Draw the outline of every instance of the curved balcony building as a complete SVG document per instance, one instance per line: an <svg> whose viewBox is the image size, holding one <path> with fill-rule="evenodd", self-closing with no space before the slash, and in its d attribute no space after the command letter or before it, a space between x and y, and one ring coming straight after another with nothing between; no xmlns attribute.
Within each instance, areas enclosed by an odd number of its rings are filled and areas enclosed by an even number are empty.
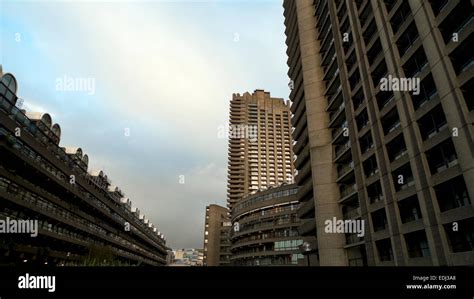
<svg viewBox="0 0 474 299"><path fill-rule="evenodd" d="M231 237L232 243L231 250L232 254L231 261L233 265L240 266L267 266L290 265L305 265L304 259L299 248L302 243L306 241L306 237L299 236L298 232L298 228L300 221L297 215L297 210L300 204L296 197L299 188L294 184L284 184L280 186L257 192L245 198L234 206L234 212L232 220L233 226Z"/></svg>

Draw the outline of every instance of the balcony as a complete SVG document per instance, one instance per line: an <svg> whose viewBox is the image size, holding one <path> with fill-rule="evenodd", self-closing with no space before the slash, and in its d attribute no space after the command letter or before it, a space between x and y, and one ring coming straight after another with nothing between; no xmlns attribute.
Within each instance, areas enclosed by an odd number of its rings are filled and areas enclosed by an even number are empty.
<svg viewBox="0 0 474 299"><path fill-rule="evenodd" d="M435 17L438 16L441 11L445 8L449 1L447 0L429 0L430 3Z"/></svg>
<svg viewBox="0 0 474 299"><path fill-rule="evenodd" d="M357 244L357 243L365 241L363 237L358 237L357 234L353 233L351 234L346 234L346 244L349 245Z"/></svg>
<svg viewBox="0 0 474 299"><path fill-rule="evenodd" d="M345 108L345 104L343 101L342 103L335 111L331 111L329 115L329 127L339 126L345 117L345 113L344 112Z"/></svg>
<svg viewBox="0 0 474 299"><path fill-rule="evenodd" d="M310 199L302 203L300 207L297 211L297 217L301 219L307 218L305 217L312 214L311 218L313 219L314 222L314 217L315 209L314 200L315 199L311 198Z"/></svg>
<svg viewBox="0 0 474 299"><path fill-rule="evenodd" d="M300 183L305 180L307 177L311 175L311 165L310 163L306 163L303 167L303 168L298 171L298 173L295 178L295 182L298 184L302 184Z"/></svg>
<svg viewBox="0 0 474 299"><path fill-rule="evenodd" d="M423 141L424 140L431 138L446 128L447 128L447 124L445 116L441 105L438 105L425 115L417 121Z"/></svg>
<svg viewBox="0 0 474 299"><path fill-rule="evenodd" d="M346 128L348 131L347 122L346 120L341 126L336 128L332 130L332 142L334 143L338 143L337 141L341 140L340 137L343 136L343 133ZM346 136L345 136L346 138L348 137Z"/></svg>
<svg viewBox="0 0 474 299"><path fill-rule="evenodd" d="M418 95L411 95L412 100L415 111L422 107L433 99L438 95L433 79L431 75L428 75L428 76L424 78L420 85L420 94Z"/></svg>
<svg viewBox="0 0 474 299"><path fill-rule="evenodd" d="M383 50L381 44L380 39L377 38L374 42L375 43L367 45L368 50L367 53L367 58L370 66L372 66L377 59L378 57L382 57L383 55Z"/></svg>
<svg viewBox="0 0 474 299"><path fill-rule="evenodd" d="M387 135L395 130L401 126L401 125L400 121L397 121L397 122L393 124L389 127L387 129L387 133L386 133Z"/></svg>
<svg viewBox="0 0 474 299"><path fill-rule="evenodd" d="M295 164L294 163L296 169L301 169L302 165L303 167L303 162L305 162L308 160L309 156L309 145L307 144L304 149L300 152L296 159Z"/></svg>
<svg viewBox="0 0 474 299"><path fill-rule="evenodd" d="M412 22L405 31L400 37L397 41L396 43L399 51L400 57L403 57L415 43L419 38L419 35L415 24L413 20Z"/></svg>
<svg viewBox="0 0 474 299"><path fill-rule="evenodd" d="M340 198L339 202L341 203L345 201L353 196L357 194L357 184L353 183L355 184L349 186L345 185L341 186L340 189Z"/></svg>
<svg viewBox="0 0 474 299"><path fill-rule="evenodd" d="M335 92L329 99L328 104L327 111L329 111L333 110L333 106L336 105L339 107L343 101L342 90L342 88L339 84L339 86Z"/></svg>
<svg viewBox="0 0 474 299"><path fill-rule="evenodd" d="M349 220L353 219L358 218L361 216L361 211L360 207L355 207L357 208L352 208L352 209L345 212L343 212L343 219L345 220Z"/></svg>
<svg viewBox="0 0 474 299"><path fill-rule="evenodd" d="M351 143L350 140L344 144L340 146L336 146L335 155L335 161L336 161L342 157L351 147Z"/></svg>
<svg viewBox="0 0 474 299"><path fill-rule="evenodd" d="M392 26L392 30L394 35L396 34L404 22L411 16L411 12L410 7L407 1L402 1L402 3L394 14L390 21L390 22Z"/></svg>
<svg viewBox="0 0 474 299"><path fill-rule="evenodd" d="M299 235L304 236L315 235L316 233L316 223L314 218L310 218L312 219L309 219L301 221L301 223L298 227L298 231Z"/></svg>
<svg viewBox="0 0 474 299"><path fill-rule="evenodd" d="M426 152L426 158L428 162L430 169L431 174L433 175L441 172L458 164L457 154L455 150L453 142L449 139L445 141Z"/></svg>
<svg viewBox="0 0 474 299"><path fill-rule="evenodd" d="M461 0L446 16L438 26L442 35L445 44L449 44L454 33L458 33L459 36L463 35L465 29L469 29L474 18L472 11L472 4L468 1L463 1Z"/></svg>
<svg viewBox="0 0 474 299"><path fill-rule="evenodd" d="M305 181L300 186L296 195L296 199L300 202L304 202L308 200L308 199L313 200L313 190L312 179L310 178Z"/></svg>
<svg viewBox="0 0 474 299"><path fill-rule="evenodd" d="M472 204L467 189L466 184L462 175L460 175L448 181L435 186L434 188L438 203L439 208L441 212L445 212L449 210L471 205Z"/></svg>
<svg viewBox="0 0 474 299"><path fill-rule="evenodd" d="M337 180L335 181L339 182L341 180L352 171L353 171L354 167L354 163L355 162L351 161L349 163L341 165L338 166L337 173Z"/></svg>

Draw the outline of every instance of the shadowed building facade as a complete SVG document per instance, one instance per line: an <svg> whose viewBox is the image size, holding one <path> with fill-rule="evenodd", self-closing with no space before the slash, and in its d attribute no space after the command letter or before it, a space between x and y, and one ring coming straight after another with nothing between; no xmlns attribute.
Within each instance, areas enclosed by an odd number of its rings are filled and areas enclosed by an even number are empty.
<svg viewBox="0 0 474 299"><path fill-rule="evenodd" d="M370 0L347 1L307 0L294 1L284 0L284 8L289 74L294 86L291 94L294 132L297 175L295 179L300 189L296 196L301 203L301 218L308 223L300 233L318 237L316 253L322 265L474 265L474 210L471 202L474 196L473 124L474 120L473 79L474 68L472 50L474 46L472 1ZM334 217L346 220L364 220L366 229L364 238L359 238L354 234L325 234L325 221ZM380 82L389 77L419 79L418 91L387 89Z"/></svg>
<svg viewBox="0 0 474 299"><path fill-rule="evenodd" d="M231 227L229 212L227 208L218 205L212 204L206 207L204 237L204 245L203 249L204 253L203 262L203 266L219 266L228 265L230 261L230 244L229 235Z"/></svg>
<svg viewBox="0 0 474 299"><path fill-rule="evenodd" d="M50 115L46 113L32 113L19 109L20 102L16 94L17 86L16 79L10 74L0 73L0 220L24 220L35 221L38 226L38 235L33 237L28 234L2 234L0 241L0 264L7 265L30 263L42 265L165 265L168 247L163 236L153 224L136 208L132 208L132 203L118 187L111 185L110 180L103 171L88 172L89 156L83 153L82 149L73 147L60 147L61 131L59 124L53 124Z"/></svg>

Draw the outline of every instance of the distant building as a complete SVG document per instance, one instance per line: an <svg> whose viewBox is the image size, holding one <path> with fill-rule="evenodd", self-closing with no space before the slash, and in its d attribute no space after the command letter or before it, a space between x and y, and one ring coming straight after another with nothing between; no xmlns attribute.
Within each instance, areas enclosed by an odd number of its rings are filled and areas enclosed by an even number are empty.
<svg viewBox="0 0 474 299"><path fill-rule="evenodd" d="M217 266L229 264L230 248L230 244L229 235L231 226L229 214L229 210L227 208L214 204L212 204L206 207L204 237L204 247L203 266Z"/></svg>
<svg viewBox="0 0 474 299"><path fill-rule="evenodd" d="M174 254L174 258L173 263L170 264L170 266L202 266L203 254L203 253L202 249L186 248L184 249L179 249L173 252Z"/></svg>
<svg viewBox="0 0 474 299"><path fill-rule="evenodd" d="M168 250L167 252L166 263L168 266L172 264L174 262L175 256L173 251L172 250Z"/></svg>

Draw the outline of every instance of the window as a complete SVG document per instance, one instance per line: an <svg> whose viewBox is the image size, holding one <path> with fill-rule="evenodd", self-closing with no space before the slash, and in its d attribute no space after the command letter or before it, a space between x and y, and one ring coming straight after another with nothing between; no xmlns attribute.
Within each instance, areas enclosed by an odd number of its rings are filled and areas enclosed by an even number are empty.
<svg viewBox="0 0 474 299"><path fill-rule="evenodd" d="M438 185L434 187L439 207L441 212L465 206L471 204L463 176L459 176L455 178L444 183Z"/></svg>
<svg viewBox="0 0 474 299"><path fill-rule="evenodd" d="M366 177L370 177L378 173L378 167L375 155L372 155L370 158L363 162L363 165L364 173Z"/></svg>
<svg viewBox="0 0 474 299"><path fill-rule="evenodd" d="M392 175L394 184L396 191L400 191L407 188L415 185L415 183L409 162L392 172Z"/></svg>
<svg viewBox="0 0 474 299"><path fill-rule="evenodd" d="M382 198L384 198L381 186L379 181L376 182L372 184L367 187L367 191L370 202L370 203L374 203L384 199Z"/></svg>
<svg viewBox="0 0 474 299"><path fill-rule="evenodd" d="M410 5L409 7L408 1L402 1L402 3L399 8L394 14L390 21L390 22L392 26L393 33L396 34L402 25L407 19L411 14Z"/></svg>
<svg viewBox="0 0 474 299"><path fill-rule="evenodd" d="M447 44L451 42L452 34L456 33L460 34L462 31L470 28L469 25L474 17L474 14L472 14L472 3L469 1L459 1L455 8L450 12L438 27L443 37L444 42Z"/></svg>
<svg viewBox="0 0 474 299"><path fill-rule="evenodd" d="M424 116L417 121L421 136L423 140L429 139L434 136L447 127L446 119L443 111L441 105L438 105L429 112Z"/></svg>
<svg viewBox="0 0 474 299"><path fill-rule="evenodd" d="M433 10L434 15L437 16L443 9L448 3L448 0L429 0L430 3Z"/></svg>
<svg viewBox="0 0 474 299"><path fill-rule="evenodd" d="M430 256L430 252L425 232L423 229L422 231L412 232L414 233L405 234L405 239L408 252L410 258L424 257L428 257Z"/></svg>
<svg viewBox="0 0 474 299"><path fill-rule="evenodd" d="M431 174L435 174L455 165L458 163L457 156L454 146L450 138L434 148L426 152L426 158L428 162L430 169Z"/></svg>
<svg viewBox="0 0 474 299"><path fill-rule="evenodd" d="M412 47L414 43L419 37L417 29L414 21L412 21L412 22L409 26L397 41L396 45L397 44L400 56L401 57Z"/></svg>
<svg viewBox="0 0 474 299"><path fill-rule="evenodd" d="M474 111L474 102L472 99L472 94L474 94L474 78L471 78L470 80L466 82L462 87L461 85L461 90L463 94L467 107L469 111Z"/></svg>
<svg viewBox="0 0 474 299"><path fill-rule="evenodd" d="M414 195L414 196L404 199L398 203L399 210L402 223L405 223L417 220L422 218L422 216L417 196L418 195Z"/></svg>
<svg viewBox="0 0 474 299"><path fill-rule="evenodd" d="M390 162L392 162L399 159L404 156L407 152L406 145L404 140L403 133L402 133L392 140L386 147L388 155Z"/></svg>
<svg viewBox="0 0 474 299"><path fill-rule="evenodd" d="M394 98L394 95L392 91L379 91L376 95L377 103L380 111L383 107L384 107L388 105Z"/></svg>
<svg viewBox="0 0 474 299"><path fill-rule="evenodd" d="M377 241L376 240L376 245L380 261L392 261L393 259L393 253L390 239L388 238L389 239L385 239Z"/></svg>
<svg viewBox="0 0 474 299"><path fill-rule="evenodd" d="M387 224L387 219L385 211L385 207L381 209L376 211L372 213L371 214L374 231L375 232L385 229Z"/></svg>
<svg viewBox="0 0 474 299"><path fill-rule="evenodd" d="M395 107L387 113L381 120L383 131L385 135L387 135L392 132L394 131L401 126L399 115L396 107Z"/></svg>
<svg viewBox="0 0 474 299"><path fill-rule="evenodd" d="M369 131L369 132L359 139L359 143L362 155L368 151L372 148L374 147L373 139L372 138L371 131Z"/></svg>
<svg viewBox="0 0 474 299"><path fill-rule="evenodd" d="M3 75L0 81L12 92L15 93L17 92L17 88L16 79L10 74L6 74L4 75Z"/></svg>
<svg viewBox="0 0 474 299"><path fill-rule="evenodd" d="M298 260L303 259L303 255L299 253L297 254L292 254L291 257L291 264L298 264Z"/></svg>
<svg viewBox="0 0 474 299"><path fill-rule="evenodd" d="M415 77L418 73L422 71L428 64L428 63L423 46L420 46L420 47L412 56L403 66L404 72L406 77L409 78Z"/></svg>
<svg viewBox="0 0 474 299"><path fill-rule="evenodd" d="M436 87L431 74L427 75L420 84L420 94L418 95L411 95L412 100L414 108L416 110L421 107L432 99L437 93Z"/></svg>
<svg viewBox="0 0 474 299"><path fill-rule="evenodd" d="M297 247L303 243L303 241L301 240L287 240L283 241L278 241L274 242L274 250L276 251L291 250L295 250L299 248Z"/></svg>
<svg viewBox="0 0 474 299"><path fill-rule="evenodd" d="M458 221L458 231L453 231L453 227L451 223L445 225L444 228L449 241L449 245L452 252L459 252L474 251L474 232L472 228L474 227L474 218L469 218L464 220Z"/></svg>
<svg viewBox="0 0 474 299"><path fill-rule="evenodd" d="M357 128L359 131L366 127L369 123L369 119L366 108L360 115L356 117L356 120Z"/></svg>

